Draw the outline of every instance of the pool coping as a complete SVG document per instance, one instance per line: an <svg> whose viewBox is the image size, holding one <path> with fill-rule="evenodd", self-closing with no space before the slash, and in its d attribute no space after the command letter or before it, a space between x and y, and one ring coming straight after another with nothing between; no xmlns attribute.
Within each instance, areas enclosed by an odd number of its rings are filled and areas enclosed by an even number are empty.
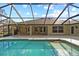
<svg viewBox="0 0 79 59"><path fill-rule="evenodd" d="M7 39L5 40L9 39L13 40L14 39L21 39L26 40L24 39L29 40L63 40L76 45L79 46L79 40L77 40L73 38L61 38L57 37L59 38L53 37L55 38L51 37L52 38L48 37L47 38L43 37L31 37L33 38L29 37L20 37L14 36L10 36L8 37L4 37L0 38L0 40L2 40Z"/></svg>
<svg viewBox="0 0 79 59"><path fill-rule="evenodd" d="M0 40L9 39L24 39L28 40L26 39L31 40L63 40L71 43L79 46L79 37L77 36L78 37L74 36L65 36L67 35L63 36L64 35L60 36L59 35L57 36L26 36L14 35L15 36L2 37L1 36Z"/></svg>

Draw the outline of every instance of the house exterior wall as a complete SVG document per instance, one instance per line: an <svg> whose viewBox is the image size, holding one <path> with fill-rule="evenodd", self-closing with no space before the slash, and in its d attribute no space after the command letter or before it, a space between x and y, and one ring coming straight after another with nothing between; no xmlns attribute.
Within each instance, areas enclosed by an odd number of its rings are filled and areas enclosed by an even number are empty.
<svg viewBox="0 0 79 59"><path fill-rule="evenodd" d="M25 35L31 35L29 34L34 35L47 35L60 34L58 35L62 34L66 34L66 35L70 34L69 31L70 33L69 25L63 25L64 31L63 29L63 33L53 33L53 28L52 30L53 25L39 25L41 24L37 25L26 25L26 28L24 24L20 24L19 26L19 30L18 34ZM46 27L47 28L45 32L40 32L39 26L40 27ZM37 27L38 29L38 31L35 31L34 27ZM29 27L30 29L29 30L31 31L28 31L28 29ZM54 24L54 26L55 26L55 25ZM56 24L56 26L57 26L57 25ZM26 29L27 29L27 30L26 31Z"/></svg>
<svg viewBox="0 0 79 59"><path fill-rule="evenodd" d="M61 35L59 34L64 35L77 35L78 37L79 33L79 24L75 24L69 25L71 24L66 24L62 25L63 27L63 33L53 33L53 31L52 27L55 26L55 25L50 25L51 24L45 25L39 25L41 24L36 25L32 24L28 25L23 24L19 24L18 27L19 31L18 29L18 34L21 35L52 35L56 34ZM39 26L40 27L46 27L46 31L44 32L40 32ZM74 34L71 34L71 29L72 25L74 28ZM13 28L12 33L14 33L14 31L16 28L15 27L17 26L13 25L11 26L13 26L12 30ZM36 30L33 28L37 27L38 29L38 31L34 31ZM60 25L56 25L57 26L58 26Z"/></svg>
<svg viewBox="0 0 79 59"><path fill-rule="evenodd" d="M70 35L70 26L72 25L66 24L63 25L64 29L64 35Z"/></svg>
<svg viewBox="0 0 79 59"><path fill-rule="evenodd" d="M47 35L48 33L48 29L47 25L42 25L38 24L40 25L32 25L32 34L35 35ZM44 29L45 26L45 32L40 32L40 28L41 26L43 31ZM36 28L36 29L35 30L35 28Z"/></svg>
<svg viewBox="0 0 79 59"><path fill-rule="evenodd" d="M52 33L52 25L47 25L48 27L48 35L51 35Z"/></svg>
<svg viewBox="0 0 79 59"><path fill-rule="evenodd" d="M9 27L9 31L10 35L15 35L16 25L17 24L10 24Z"/></svg>
<svg viewBox="0 0 79 59"><path fill-rule="evenodd" d="M69 35L70 33L70 25L62 25L63 27L63 33L54 33L52 27L55 26L60 26L58 25L48 25L48 35L52 35L56 34L61 35Z"/></svg>
<svg viewBox="0 0 79 59"><path fill-rule="evenodd" d="M78 35L79 37L79 24L75 24L76 27L77 25L77 29L75 26L76 29L75 30L75 35Z"/></svg>
<svg viewBox="0 0 79 59"><path fill-rule="evenodd" d="M28 29L30 26L23 24L19 24L18 27L19 31L18 29L18 34L23 35L29 35L30 33L28 30Z"/></svg>
<svg viewBox="0 0 79 59"><path fill-rule="evenodd" d="M73 24L70 26L71 27L69 28L74 27L74 33L70 35L72 35L79 36L79 24Z"/></svg>
<svg viewBox="0 0 79 59"><path fill-rule="evenodd" d="M49 35L55 35L56 34L61 35L59 34L64 34L64 32L62 33L54 33L53 31L53 27L56 26L62 26L58 24L54 24L56 25L49 25L48 27L49 31L48 29Z"/></svg>

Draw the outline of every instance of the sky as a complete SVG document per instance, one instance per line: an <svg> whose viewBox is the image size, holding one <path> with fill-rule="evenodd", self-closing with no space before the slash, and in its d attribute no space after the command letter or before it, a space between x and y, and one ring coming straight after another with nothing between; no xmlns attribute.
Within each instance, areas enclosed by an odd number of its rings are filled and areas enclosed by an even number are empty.
<svg viewBox="0 0 79 59"><path fill-rule="evenodd" d="M14 5L14 6L21 16L21 17L25 17L28 19L24 19L25 21L29 20L33 20L32 17L31 9L29 5ZM45 17L47 12L48 4L38 4L40 5L37 4L33 5L35 4L32 5L33 13L35 18L38 17ZM66 5L67 4L60 4L54 5L52 4L49 9L49 11L47 17L58 17L58 16L64 8ZM79 13L79 9L75 8L76 7L69 6L70 13L70 17L71 16L75 15ZM8 7L4 7L3 10L4 10L6 15L9 16L10 12L10 10L11 6L6 6ZM61 17L64 18L68 18L69 17L68 14L68 7L61 16L60 19ZM12 11L11 17L19 17L13 8ZM16 19L13 20L17 22L21 21L22 20ZM0 6L7 5L5 4L0 4ZM75 4L73 5L79 6L79 4ZM27 18L30 17L29 19ZM77 16L77 18L78 18L78 17Z"/></svg>

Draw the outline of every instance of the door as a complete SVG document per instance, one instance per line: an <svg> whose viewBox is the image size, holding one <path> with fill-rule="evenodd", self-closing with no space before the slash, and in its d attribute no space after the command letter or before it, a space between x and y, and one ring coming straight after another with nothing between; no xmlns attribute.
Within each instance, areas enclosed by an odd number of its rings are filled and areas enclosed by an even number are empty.
<svg viewBox="0 0 79 59"><path fill-rule="evenodd" d="M71 27L71 34L74 34L74 27Z"/></svg>

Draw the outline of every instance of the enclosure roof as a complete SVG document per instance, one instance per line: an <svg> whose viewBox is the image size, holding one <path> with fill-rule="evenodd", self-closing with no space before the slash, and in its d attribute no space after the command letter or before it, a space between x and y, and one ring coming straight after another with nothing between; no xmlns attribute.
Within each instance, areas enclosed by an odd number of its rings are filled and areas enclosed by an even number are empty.
<svg viewBox="0 0 79 59"><path fill-rule="evenodd" d="M7 21L8 19L14 21L11 23L15 22L15 25L18 21L19 22L26 24L54 24L52 25L57 24L63 24L61 25L66 24L70 24L79 23L79 12L78 14L79 10L79 6L78 8L79 4L71 3L62 3L64 4L61 3L57 4L59 3L53 4L55 3L51 3L43 4L45 3L41 4L39 4L33 3L35 4L29 3L7 3L9 4L5 3L7 4L0 4L0 10L3 10L1 11L0 12L1 20L0 21L3 23L3 21L1 21L6 19ZM47 18L49 17L57 17L55 18ZM75 21L73 20L69 20L72 19L77 19ZM62 17L65 17L65 19L62 19ZM9 22L4 22L4 23L8 23ZM31 19L28 19L29 18Z"/></svg>

